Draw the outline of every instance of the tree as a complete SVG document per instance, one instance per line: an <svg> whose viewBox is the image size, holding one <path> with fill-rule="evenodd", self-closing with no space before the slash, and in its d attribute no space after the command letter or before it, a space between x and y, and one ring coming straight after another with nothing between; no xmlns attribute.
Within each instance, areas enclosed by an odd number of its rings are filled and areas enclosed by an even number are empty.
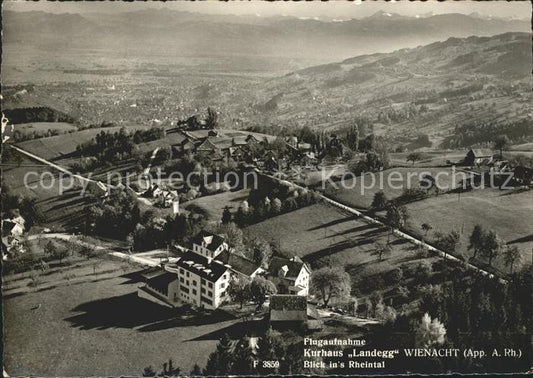
<svg viewBox="0 0 533 378"><path fill-rule="evenodd" d="M289 212L294 210L298 208L298 204L295 198L293 197L289 197L284 200L282 206L282 210L285 212Z"/></svg>
<svg viewBox="0 0 533 378"><path fill-rule="evenodd" d="M331 299L334 297L341 299L349 295L351 288L350 275L340 268L333 268L325 267L311 273L311 285L317 297L322 300L326 307Z"/></svg>
<svg viewBox="0 0 533 378"><path fill-rule="evenodd" d="M413 166L415 162L418 161L422 160L422 155L418 152L414 152L407 155L406 160L407 162L411 161L412 163Z"/></svg>
<svg viewBox="0 0 533 378"><path fill-rule="evenodd" d="M276 215L280 213L281 212L282 204L280 199L278 198L274 198L271 202L271 210L272 214Z"/></svg>
<svg viewBox="0 0 533 378"><path fill-rule="evenodd" d="M247 301L251 299L250 287L250 283L245 279L241 277L233 278L230 282L228 290L228 294L232 300L239 303L242 310L243 304L247 302Z"/></svg>
<svg viewBox="0 0 533 378"><path fill-rule="evenodd" d="M190 376L201 376L202 374L202 372L200 366L197 364L195 364L190 372Z"/></svg>
<svg viewBox="0 0 533 378"><path fill-rule="evenodd" d="M156 372L151 365L144 368L142 373L143 377L155 377L157 373Z"/></svg>
<svg viewBox="0 0 533 378"><path fill-rule="evenodd" d="M346 139L347 145L351 150L356 151L359 149L359 129L357 124L354 124L350 129L347 134Z"/></svg>
<svg viewBox="0 0 533 378"><path fill-rule="evenodd" d="M479 224L476 224L469 239L468 251L469 250L473 249L474 253L473 257L475 258L478 252L481 250L485 236L485 232Z"/></svg>
<svg viewBox="0 0 533 378"><path fill-rule="evenodd" d="M501 135L496 138L494 142L494 148L499 150L500 152L500 158L503 158L503 149L507 148L507 147L509 144L509 138L505 135Z"/></svg>
<svg viewBox="0 0 533 378"><path fill-rule="evenodd" d="M60 248L62 249L56 249L55 253L53 253L52 257L59 260L59 264L61 265L62 263L62 259L63 259L69 256L70 254L69 250L65 248Z"/></svg>
<svg viewBox="0 0 533 378"><path fill-rule="evenodd" d="M217 112L213 109L209 107L207 109L208 116L207 114L206 123L206 127L209 129L215 129L218 125L218 116Z"/></svg>
<svg viewBox="0 0 533 378"><path fill-rule="evenodd" d="M446 256L446 253L455 254L457 250L460 243L460 235L458 231L452 230L449 234L436 233L436 239L437 239L435 243L439 249L441 249Z"/></svg>
<svg viewBox="0 0 533 378"><path fill-rule="evenodd" d="M357 314L357 312L359 305L358 299L355 297L351 297L349 301L347 306L347 310L351 315L355 317Z"/></svg>
<svg viewBox="0 0 533 378"><path fill-rule="evenodd" d="M393 203L389 203L387 210L386 217L388 222L391 227L399 229L405 226L407 221L409 217L409 212L405 206L398 206Z"/></svg>
<svg viewBox="0 0 533 378"><path fill-rule="evenodd" d="M244 376L252 374L254 369L253 364L253 358L252 356L253 352L250 346L250 337L245 336L236 343L234 350L233 355L234 360L232 368L232 374L239 375L244 375Z"/></svg>
<svg viewBox="0 0 533 378"><path fill-rule="evenodd" d="M416 342L417 346L426 348L437 344L439 345L444 343L445 340L446 330L443 324L436 318L432 320L428 313L425 313L422 318L416 330Z"/></svg>
<svg viewBox="0 0 533 378"><path fill-rule="evenodd" d="M251 298L257 305L257 310L261 309L264 303L269 295L276 294L277 290L274 284L270 281L264 278L260 277L255 277L250 284L250 292Z"/></svg>
<svg viewBox="0 0 533 378"><path fill-rule="evenodd" d="M57 252L57 248L54 243L51 240L45 245L44 250L46 256L53 257Z"/></svg>
<svg viewBox="0 0 533 378"><path fill-rule="evenodd" d="M379 242L375 244L376 253L378 254L380 262L381 260L382 262L384 254L385 255L387 255L391 253L391 248L389 243L383 243Z"/></svg>
<svg viewBox="0 0 533 378"><path fill-rule="evenodd" d="M257 341L256 354L259 361L279 360L284 355L283 344L279 333L269 328L263 336L259 337ZM265 371L269 374L274 374L277 372L273 369L269 369ZM259 373L262 373L261 368Z"/></svg>
<svg viewBox="0 0 533 378"><path fill-rule="evenodd" d="M374 194L373 200L371 206L372 209L376 209L376 210L385 208L387 206L388 200L385 195L383 191L379 191Z"/></svg>
<svg viewBox="0 0 533 378"><path fill-rule="evenodd" d="M505 249L503 254L504 260L505 265L509 267L510 269L510 274L512 274L514 265L521 262L522 258L521 254L519 250L516 246L507 246Z"/></svg>
<svg viewBox="0 0 533 378"><path fill-rule="evenodd" d="M242 255L244 251L243 233L241 229L237 225L236 223L231 222L226 224L223 224L217 228L214 233L217 234L223 234L227 241L229 246L234 249L237 254Z"/></svg>
<svg viewBox="0 0 533 378"><path fill-rule="evenodd" d="M422 230L426 231L425 232L425 236L427 236L428 232L434 228L431 225L427 223L423 223L421 226Z"/></svg>
<svg viewBox="0 0 533 378"><path fill-rule="evenodd" d="M484 256L488 259L489 266L492 266L492 262L494 258L498 256L501 251L503 243L496 233L492 230L487 233L483 239L482 248L482 252Z"/></svg>
<svg viewBox="0 0 533 378"><path fill-rule="evenodd" d="M230 223L232 219L232 215L230 211L228 206L225 206L223 211L222 218L222 224L226 224Z"/></svg>
<svg viewBox="0 0 533 378"><path fill-rule="evenodd" d="M258 265L262 267L266 267L273 253L270 244L263 239L259 238L254 238L250 243L249 250L249 254L254 262Z"/></svg>
<svg viewBox="0 0 533 378"><path fill-rule="evenodd" d="M163 370L160 375L167 377L177 376L181 374L181 370L179 367L175 367L174 368L172 359L168 359L168 363L163 363Z"/></svg>
<svg viewBox="0 0 533 378"><path fill-rule="evenodd" d="M228 335L225 333L219 341L214 352L209 356L206 367L204 370L204 375L224 376L230 374L233 361L233 354L232 356L233 347L232 343Z"/></svg>

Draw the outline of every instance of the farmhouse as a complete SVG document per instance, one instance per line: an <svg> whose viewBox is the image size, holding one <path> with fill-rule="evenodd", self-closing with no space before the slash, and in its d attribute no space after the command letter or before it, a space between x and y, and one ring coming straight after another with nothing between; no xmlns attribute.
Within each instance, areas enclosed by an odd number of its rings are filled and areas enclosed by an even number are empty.
<svg viewBox="0 0 533 378"><path fill-rule="evenodd" d="M471 166L474 165L487 165L492 162L493 158L493 154L491 150L487 149L470 149L467 153L464 161L465 165Z"/></svg>
<svg viewBox="0 0 533 378"><path fill-rule="evenodd" d="M270 325L276 329L300 329L304 328L311 329L317 329L321 328L321 322L317 311L315 305L307 302L307 298L303 296L293 295L274 295L270 297Z"/></svg>
<svg viewBox="0 0 533 378"><path fill-rule="evenodd" d="M274 257L270 263L267 274L267 278L275 284L279 294L290 294L303 296L307 296L309 292L309 286L310 268L297 256L290 259L279 257Z"/></svg>
<svg viewBox="0 0 533 378"><path fill-rule="evenodd" d="M194 238L192 249L187 251L176 263L168 263L162 268L158 268L153 272L149 272L145 280L145 284L139 288L138 295L153 302L173 307L183 303L189 303L196 306L214 310L229 298L227 291L231 278L237 276L250 279L265 272L252 261L243 257L231 253L227 243L223 237L203 231Z"/></svg>

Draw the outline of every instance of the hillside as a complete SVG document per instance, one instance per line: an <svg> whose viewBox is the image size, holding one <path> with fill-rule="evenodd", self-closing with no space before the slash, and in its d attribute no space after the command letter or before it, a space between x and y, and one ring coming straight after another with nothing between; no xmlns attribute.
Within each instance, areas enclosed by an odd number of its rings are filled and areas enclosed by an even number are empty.
<svg viewBox="0 0 533 378"><path fill-rule="evenodd" d="M428 134L433 142L440 143L452 132L455 126L471 122L510 122L526 118L531 120L530 104L531 46L531 36L524 33L507 33L496 36L482 37L454 38L411 49L403 49L385 54L362 55L339 62L307 68L270 81L258 95L257 104L269 102L275 95L276 101L272 115L279 124L292 122L317 128L334 129L347 127L358 118L369 118L374 124L375 132L407 142L421 133Z"/></svg>

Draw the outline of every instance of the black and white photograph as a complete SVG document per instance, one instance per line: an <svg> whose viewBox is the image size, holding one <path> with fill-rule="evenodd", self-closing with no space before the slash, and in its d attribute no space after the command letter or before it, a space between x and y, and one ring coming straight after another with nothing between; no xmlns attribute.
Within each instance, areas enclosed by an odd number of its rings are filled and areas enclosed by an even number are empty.
<svg viewBox="0 0 533 378"><path fill-rule="evenodd" d="M49 1L3 0L2 5L1 100L2 365L4 377L145 377L473 375L533 374L533 184L532 2L528 1L260 1Z"/></svg>

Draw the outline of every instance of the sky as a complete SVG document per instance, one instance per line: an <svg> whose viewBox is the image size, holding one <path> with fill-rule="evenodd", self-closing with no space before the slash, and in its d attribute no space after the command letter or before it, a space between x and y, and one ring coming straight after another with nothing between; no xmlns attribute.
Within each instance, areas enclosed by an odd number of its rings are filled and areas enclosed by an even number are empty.
<svg viewBox="0 0 533 378"><path fill-rule="evenodd" d="M96 12L114 13L146 9L167 9L216 14L247 14L265 17L269 16L284 15L299 17L315 17L321 19L343 19L367 17L380 10L410 16L433 12L437 14L446 13L461 13L468 14L474 12L487 16L525 18L529 19L531 15L531 1L474 1L470 0L437 2L436 0L429 0L425 2L414 2L403 0L387 2L383 1L345 1L335 0L326 2L318 1L309 2L279 1L272 2L260 1L219 1L213 0L189 2L185 1L170 1L166 2L152 1L136 1L132 3L117 1L86 1L66 2L46 1L4 0L3 9L22 11L43 11L57 13L73 13Z"/></svg>

